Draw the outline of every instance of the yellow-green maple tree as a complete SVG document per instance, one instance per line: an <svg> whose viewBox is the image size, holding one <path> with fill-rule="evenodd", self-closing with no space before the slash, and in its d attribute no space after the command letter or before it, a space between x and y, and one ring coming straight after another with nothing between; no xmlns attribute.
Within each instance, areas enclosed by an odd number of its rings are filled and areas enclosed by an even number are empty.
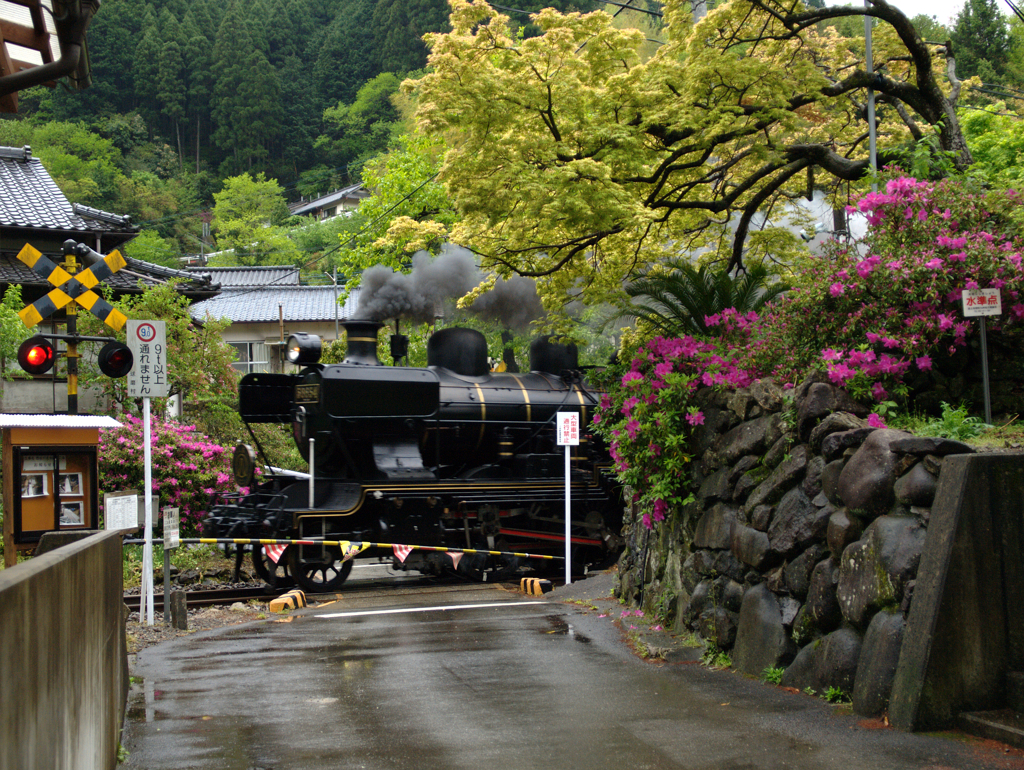
<svg viewBox="0 0 1024 770"><path fill-rule="evenodd" d="M799 240L782 228L750 226L784 200L805 194L811 185L836 191L839 181L861 181L868 169L867 87L872 87L879 101L878 145L881 164L921 137L931 136L959 168L971 163L954 111L959 82L945 75L944 50L924 43L907 18L884 0L871 0L870 8L807 8L797 1L730 0L693 25L688 1L664 0L665 42L650 59L641 60L642 32L615 29L608 13L562 14L547 8L533 18L545 34L528 40L511 35L507 18L479 0L451 0L451 33L429 35L430 73L405 87L419 92L418 129L449 144L440 174L462 217L449 231L451 240L474 249L486 270L542 278L538 287L547 308L555 311L574 296L600 300L618 295L627 277L668 255L688 251L717 255L734 268L746 260L796 252ZM875 18L873 74L864 66L864 39L844 38L820 21L865 13Z"/></svg>

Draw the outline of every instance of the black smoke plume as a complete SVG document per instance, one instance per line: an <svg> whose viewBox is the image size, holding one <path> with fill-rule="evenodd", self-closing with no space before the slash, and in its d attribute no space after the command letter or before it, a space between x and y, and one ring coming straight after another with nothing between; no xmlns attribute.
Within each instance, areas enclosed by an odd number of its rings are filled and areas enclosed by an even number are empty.
<svg viewBox="0 0 1024 770"><path fill-rule="evenodd" d="M419 251L413 257L411 274L397 273L386 266L375 266L364 271L356 314L358 318L380 321L392 318L421 322L431 322L445 310L447 306L479 284L484 277L475 262L472 252L459 246L446 245L439 256L432 258L427 252ZM544 315L533 279L514 277L508 280L498 279L493 290L479 297L468 310L482 318L500 323L506 328L524 330L530 322Z"/></svg>

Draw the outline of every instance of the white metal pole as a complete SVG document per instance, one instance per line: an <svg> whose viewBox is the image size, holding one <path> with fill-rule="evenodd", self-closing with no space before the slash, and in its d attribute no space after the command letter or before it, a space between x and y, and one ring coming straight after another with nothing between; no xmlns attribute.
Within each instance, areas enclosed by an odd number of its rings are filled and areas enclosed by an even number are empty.
<svg viewBox="0 0 1024 770"><path fill-rule="evenodd" d="M152 479L151 456L150 397L143 397L144 423L144 482L145 538L143 564L143 584L145 591L145 617L147 625L154 626L153 564L152 521L152 504L151 497Z"/></svg>
<svg viewBox="0 0 1024 770"><path fill-rule="evenodd" d="M309 483L308 487L309 509L315 508L314 502L315 480L314 478L315 474L315 438L309 438Z"/></svg>
<svg viewBox="0 0 1024 770"><path fill-rule="evenodd" d="M565 584L569 585L571 581L571 492L571 481L570 453L571 447L567 444L565 447L565 554Z"/></svg>
<svg viewBox="0 0 1024 770"><path fill-rule="evenodd" d="M868 88L868 99L869 147L870 164L872 173L872 191L877 193L877 165L876 142L875 109L874 89ZM873 60L872 35L873 17L865 15L866 67L868 74L873 74ZM870 0L864 0L865 8L870 9Z"/></svg>

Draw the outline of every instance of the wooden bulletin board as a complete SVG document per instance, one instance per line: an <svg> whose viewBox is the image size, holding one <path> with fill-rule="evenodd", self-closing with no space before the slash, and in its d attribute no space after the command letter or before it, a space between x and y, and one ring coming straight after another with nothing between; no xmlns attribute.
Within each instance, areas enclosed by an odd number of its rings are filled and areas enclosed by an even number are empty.
<svg viewBox="0 0 1024 770"><path fill-rule="evenodd" d="M11 542L20 550L32 549L45 532L82 529L99 529L97 448L98 428L9 428L4 430L4 446L5 508L13 514L4 521L5 542Z"/></svg>

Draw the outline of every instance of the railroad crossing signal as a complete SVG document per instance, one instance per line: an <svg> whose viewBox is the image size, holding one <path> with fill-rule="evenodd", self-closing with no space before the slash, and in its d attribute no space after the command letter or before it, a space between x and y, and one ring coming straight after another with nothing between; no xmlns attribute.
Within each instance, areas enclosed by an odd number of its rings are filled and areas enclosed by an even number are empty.
<svg viewBox="0 0 1024 770"><path fill-rule="evenodd" d="M55 352L52 343L44 337L34 336L24 341L19 348L18 355L19 366L26 372L32 375L40 375L48 371L53 367L55 360Z"/></svg>
<svg viewBox="0 0 1024 770"><path fill-rule="evenodd" d="M20 311L18 316L29 329L59 309L74 303L88 310L116 331L122 329L128 318L93 291L99 282L109 277L127 264L121 253L115 250L92 266L74 275L44 256L30 244L26 244L18 254L18 258L36 273L45 278L56 287L45 296ZM73 305L69 312L77 309Z"/></svg>

